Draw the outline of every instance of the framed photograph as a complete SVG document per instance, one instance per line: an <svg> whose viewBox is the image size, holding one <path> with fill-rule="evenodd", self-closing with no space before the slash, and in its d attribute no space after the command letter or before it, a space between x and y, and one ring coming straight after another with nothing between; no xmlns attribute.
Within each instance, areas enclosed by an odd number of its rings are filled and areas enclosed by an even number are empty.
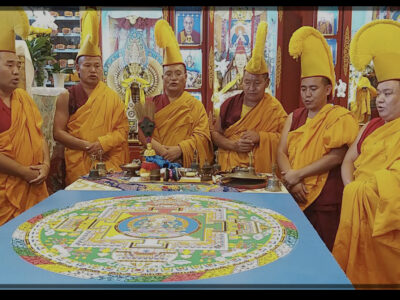
<svg viewBox="0 0 400 300"><path fill-rule="evenodd" d="M317 21L317 29L324 35L335 35L337 34L338 26L338 8L336 7L323 7L322 9L318 8Z"/></svg>
<svg viewBox="0 0 400 300"><path fill-rule="evenodd" d="M196 89L201 88L202 84L202 49L181 49L182 58L186 66L187 74L186 89Z"/></svg>
<svg viewBox="0 0 400 300"><path fill-rule="evenodd" d="M200 6L199 8L193 7L187 7L183 8L175 8L175 32L177 40L179 45L200 45L202 41L202 11Z"/></svg>
<svg viewBox="0 0 400 300"><path fill-rule="evenodd" d="M326 40L328 44L331 49L333 59L333 63L336 67L337 55L337 40L335 39L326 39Z"/></svg>

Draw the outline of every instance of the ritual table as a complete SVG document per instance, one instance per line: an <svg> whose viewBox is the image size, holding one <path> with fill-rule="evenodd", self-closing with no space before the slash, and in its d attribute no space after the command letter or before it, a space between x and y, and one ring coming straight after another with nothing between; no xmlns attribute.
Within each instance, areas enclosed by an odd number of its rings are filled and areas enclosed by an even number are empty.
<svg viewBox="0 0 400 300"><path fill-rule="evenodd" d="M352 285L291 196L285 193L217 193L102 191L59 191L0 227L0 288L61 289L246 289L353 289Z"/></svg>
<svg viewBox="0 0 400 300"><path fill-rule="evenodd" d="M151 182L140 181L140 177L125 177L123 172L117 172L109 174L104 177L96 179L90 179L87 175L80 178L64 189L67 190L86 190L123 191L165 191L188 192L241 192L264 193L269 193L266 188L247 189L243 188L236 188L219 184L220 183L204 182L190 182L174 181L164 182L160 181L156 182L155 181ZM289 193L283 185L281 185L281 191L275 193Z"/></svg>

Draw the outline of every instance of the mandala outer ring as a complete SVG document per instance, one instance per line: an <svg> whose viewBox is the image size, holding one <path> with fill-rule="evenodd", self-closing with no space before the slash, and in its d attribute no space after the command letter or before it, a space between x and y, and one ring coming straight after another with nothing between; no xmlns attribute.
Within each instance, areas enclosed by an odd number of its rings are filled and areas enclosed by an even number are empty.
<svg viewBox="0 0 400 300"><path fill-rule="evenodd" d="M298 233L294 224L284 216L269 209L258 208L239 202L217 197L196 195L171 195L167 196L130 196L105 198L77 203L69 208L51 211L35 217L20 225L13 235L12 243L15 251L26 261L38 267L57 273L85 279L115 280L127 282L152 282L181 281L203 279L233 274L263 266L288 254L297 243ZM129 214L146 213L146 209L159 209L180 208L180 212L198 220L203 220L202 240L195 239L200 233L181 240L168 240L169 244L176 247L163 247L152 239L141 239L145 241L141 245L139 239L130 239L135 251L130 251L130 247L110 249L100 243L109 243L113 239L123 244L123 238L110 234L106 239L96 238L97 228L106 228L107 220L111 220L114 212L120 213L120 218L127 218ZM98 242L96 247L81 244ZM52 236L57 237L57 243L50 243ZM84 229L76 232L70 229L74 227ZM232 228L236 222L241 225L241 228ZM242 234L235 234L235 229L242 230ZM127 203L136 207L136 211L132 210ZM96 228L94 218L101 225ZM225 228L218 228L218 224L225 224ZM190 207L185 207L185 203L190 203ZM261 232L256 233L257 225ZM97 259L87 258L96 255ZM68 258L73 255L77 260ZM74 241L68 244L68 238ZM84 224L85 220L92 225ZM237 216L235 223L231 221ZM93 230L87 229L93 225ZM253 248L247 246L253 244ZM106 217L108 212L110 217Z"/></svg>

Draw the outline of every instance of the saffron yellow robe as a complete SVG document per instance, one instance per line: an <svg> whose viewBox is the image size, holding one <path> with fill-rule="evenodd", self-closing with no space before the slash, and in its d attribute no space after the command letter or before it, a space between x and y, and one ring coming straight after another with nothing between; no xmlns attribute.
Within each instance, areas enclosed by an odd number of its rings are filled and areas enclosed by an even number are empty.
<svg viewBox="0 0 400 300"><path fill-rule="evenodd" d="M224 131L224 136L230 140L239 140L241 135L246 131L250 130L258 132L260 136L260 143L253 148L255 171L260 173L271 172L272 166L276 161L276 153L280 138L282 129L287 118L287 114L278 100L269 94L264 94L263 99L246 114ZM222 171L228 171L237 166L249 166L249 157L248 153L238 152L220 148L218 150L218 160Z"/></svg>
<svg viewBox="0 0 400 300"><path fill-rule="evenodd" d="M400 150L400 118L383 125L367 136L361 146L361 153L355 161L354 181L345 186L343 198L340 222L333 250L334 256L353 284L397 284L397 289L400 285Z"/></svg>
<svg viewBox="0 0 400 300"><path fill-rule="evenodd" d="M190 167L194 156L194 150L197 149L200 167L207 161L211 165L213 158L213 153L211 137L209 129L208 117L204 108L203 104L189 93L185 91L180 97L157 112L155 113L154 120L156 125L152 137L165 146L180 146L182 151L183 167Z"/></svg>
<svg viewBox="0 0 400 300"><path fill-rule="evenodd" d="M43 135L41 131L42 121L41 115L34 102L26 91L18 88L13 92L11 100L11 127L0 134L0 153L12 159L22 165L27 166L37 165L43 163ZM38 203L49 195L48 194L45 182L38 185L30 184L20 177L12 176L0 172L0 225L1 225Z"/></svg>
<svg viewBox="0 0 400 300"><path fill-rule="evenodd" d="M337 105L326 104L314 117L305 124L294 130L289 132L287 140L288 156L291 167L295 170L300 169L320 159L334 148L339 148L345 145L350 146L357 136L359 127L357 122L353 115L349 110ZM305 178L303 181L308 191L306 203L299 203L300 208L304 210L318 197L322 190L328 177L329 172L316 175Z"/></svg>
<svg viewBox="0 0 400 300"><path fill-rule="evenodd" d="M107 170L121 171L120 165L127 163L129 159L128 142L127 143L129 129L128 122L123 103L116 92L111 89L104 83L100 81L89 97L85 104L78 109L70 118L67 124L67 132L76 137L91 142L99 141L104 151L110 159L104 160ZM65 148L66 176L66 184L69 185L82 176L89 173L91 166L91 160L89 155L84 151L76 150Z"/></svg>

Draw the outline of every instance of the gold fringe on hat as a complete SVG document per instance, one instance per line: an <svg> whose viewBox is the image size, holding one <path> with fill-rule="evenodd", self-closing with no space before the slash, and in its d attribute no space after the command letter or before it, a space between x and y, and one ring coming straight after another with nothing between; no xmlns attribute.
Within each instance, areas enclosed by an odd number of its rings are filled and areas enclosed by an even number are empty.
<svg viewBox="0 0 400 300"><path fill-rule="evenodd" d="M336 82L332 55L331 50L325 38L319 31L312 27L308 26L303 26L294 32L289 42L289 54L295 59L301 56L301 78L320 76L328 78L332 85L332 96L334 95Z"/></svg>
<svg viewBox="0 0 400 300"><path fill-rule="evenodd" d="M264 74L269 72L268 67L265 60L264 53L266 39L267 35L268 25L265 21L259 23L257 30L255 45L253 49L252 56L246 66L245 70L250 73L255 74Z"/></svg>
<svg viewBox="0 0 400 300"><path fill-rule="evenodd" d="M394 79L400 79L400 21L386 20L376 20L369 23L360 28L351 40L350 47L350 60L355 69L362 72L370 62L373 61L375 72L378 82Z"/></svg>
<svg viewBox="0 0 400 300"><path fill-rule="evenodd" d="M92 9L88 9L82 14L81 21L81 46L76 59L77 61L80 56L101 56L101 52L99 46L99 28L100 22L96 10Z"/></svg>
<svg viewBox="0 0 400 300"><path fill-rule="evenodd" d="M15 35L19 36L24 40L28 37L30 28L29 24L29 20L27 15L24 10L20 7L4 7L0 12L0 51L16 52L15 43Z"/></svg>
<svg viewBox="0 0 400 300"><path fill-rule="evenodd" d="M161 19L156 22L154 30L155 34L155 39L158 47L165 49L163 64L164 65L180 64L184 64L183 60L177 40L173 31L169 23L165 20Z"/></svg>

